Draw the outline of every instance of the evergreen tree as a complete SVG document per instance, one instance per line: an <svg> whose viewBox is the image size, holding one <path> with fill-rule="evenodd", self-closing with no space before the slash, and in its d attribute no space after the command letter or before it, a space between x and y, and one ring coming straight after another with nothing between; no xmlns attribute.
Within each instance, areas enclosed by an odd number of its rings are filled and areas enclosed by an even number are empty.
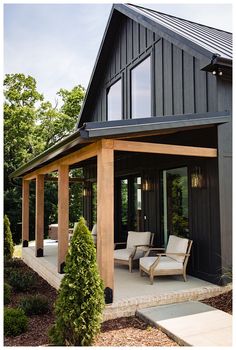
<svg viewBox="0 0 236 350"><path fill-rule="evenodd" d="M50 332L50 337L54 345L69 346L90 346L99 330L102 319L102 314L104 306L104 290L102 281L99 275L96 259L96 252L92 236L86 225L84 218L81 217L75 230L66 259L65 274L60 286L59 293L55 306L56 321Z"/></svg>
<svg viewBox="0 0 236 350"><path fill-rule="evenodd" d="M14 249L14 243L13 245L12 235L10 227L10 222L6 214L4 217L4 258L7 259L11 259L13 255Z"/></svg>

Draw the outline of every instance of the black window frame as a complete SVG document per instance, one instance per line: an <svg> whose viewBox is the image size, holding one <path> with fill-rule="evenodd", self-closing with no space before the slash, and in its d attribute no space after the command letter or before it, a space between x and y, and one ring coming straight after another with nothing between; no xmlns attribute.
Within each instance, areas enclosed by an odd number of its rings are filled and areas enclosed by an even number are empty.
<svg viewBox="0 0 236 350"><path fill-rule="evenodd" d="M119 81L121 81L121 118L119 120L125 119L124 118L124 100L123 96L124 92L124 83L123 74L119 74L118 76L113 79L112 80L106 88L106 120L109 121L113 121L108 119L108 95L111 88L114 85Z"/></svg>
<svg viewBox="0 0 236 350"><path fill-rule="evenodd" d="M154 72L154 53L153 48L152 48L143 54L129 67L128 68L129 86L127 86L128 94L130 103L129 104L129 118L132 119L140 119L138 118L132 118L132 70L133 70L149 57L150 57L150 117L154 115L153 100L154 102L154 78L153 80Z"/></svg>

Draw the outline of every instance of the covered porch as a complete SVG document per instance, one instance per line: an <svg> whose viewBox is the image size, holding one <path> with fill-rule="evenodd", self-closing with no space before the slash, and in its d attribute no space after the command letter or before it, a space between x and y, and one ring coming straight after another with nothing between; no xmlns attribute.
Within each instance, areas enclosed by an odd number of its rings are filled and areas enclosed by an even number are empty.
<svg viewBox="0 0 236 350"><path fill-rule="evenodd" d="M124 293L137 289L146 294L140 286L145 284L145 278L137 278L138 288L128 287L131 279L135 285L135 274L128 274L126 270L120 268L114 269L114 261L113 257L115 234L114 216L115 212L115 163L117 155L125 155L124 168L130 159L126 157L128 154L136 156L136 163L142 154L143 169L145 169L146 159L149 155L149 164L155 158L155 162L161 162L163 157L178 157L178 164L187 164L187 159L191 159L193 165L196 158L196 164L203 160L214 160L220 162L218 151L222 145L217 140L221 125L228 121L228 114L222 116L216 113L208 116L189 115L160 118L151 118L147 121L122 121L123 125L115 125L121 122L97 123L89 123L90 125L79 130L59 144L50 149L11 175L23 177L22 210L22 232L23 256L27 264L27 256L32 255L32 248L28 247L29 237L29 182L35 179L36 185L35 245L34 250L35 259L38 263L38 268L42 270L46 269L45 264L40 266L40 261L46 260L49 267L50 260L53 266L52 270L55 276L55 265L59 276L63 273L68 246L69 210L69 170L91 160L96 166L97 204L97 260L100 273L105 285L106 302L111 303L122 298L121 288L117 289L116 284L123 272L127 277L120 284L124 283ZM45 175L56 171L58 175L58 243L51 257L49 246L45 245L44 236L44 185ZM211 194L218 191L217 177L218 178L216 162L214 162L214 179L209 182ZM204 190L198 195L194 194L193 198L201 207L201 201L210 198L208 192ZM220 236L219 227L216 227L215 255L218 251L218 245ZM160 213L151 211L151 204L149 204L150 217L154 219L158 216L161 223ZM200 139L201 130L205 130L205 134L212 133L213 137ZM201 225L197 227L199 242L201 233ZM181 281L180 288L187 289L187 284ZM155 195L158 191L148 194L148 200ZM202 254L208 259L207 250ZM196 140L192 136L197 129ZM147 280L147 290L151 290ZM181 138L185 131L185 139ZM148 181L142 183L148 186ZM177 287L172 285L172 291ZM192 282L197 280L191 277ZM156 244L160 243L158 237ZM158 184L162 182L160 177ZM197 240L194 243L197 248ZM220 188L224 190L220 183ZM176 281L178 285L178 276Z"/></svg>
<svg viewBox="0 0 236 350"><path fill-rule="evenodd" d="M188 282L184 283L181 276L162 276L154 280L154 285L150 284L148 277L141 278L138 269L134 269L133 273L129 273L126 267L122 266L115 266L114 273L114 298L113 303L106 308L104 314L104 320L110 319L123 316L129 316L134 315L137 309L158 305L166 304L190 300L200 300L214 296L224 292L230 290L231 286L221 287L194 277L188 275ZM58 244L55 240L46 239L44 242L44 256L39 259L35 256L35 241L31 241L28 247L23 249L22 253L22 257L24 261L50 284L57 289L59 289L60 283L64 275L57 272L57 254Z"/></svg>

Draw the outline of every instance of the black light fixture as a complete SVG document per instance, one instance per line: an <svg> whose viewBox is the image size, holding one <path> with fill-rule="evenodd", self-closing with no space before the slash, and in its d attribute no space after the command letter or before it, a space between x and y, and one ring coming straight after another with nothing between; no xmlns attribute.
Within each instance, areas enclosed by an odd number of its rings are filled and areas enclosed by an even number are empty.
<svg viewBox="0 0 236 350"><path fill-rule="evenodd" d="M145 178L142 182L142 190L148 192L150 192L154 190L154 186L153 181L150 177Z"/></svg>

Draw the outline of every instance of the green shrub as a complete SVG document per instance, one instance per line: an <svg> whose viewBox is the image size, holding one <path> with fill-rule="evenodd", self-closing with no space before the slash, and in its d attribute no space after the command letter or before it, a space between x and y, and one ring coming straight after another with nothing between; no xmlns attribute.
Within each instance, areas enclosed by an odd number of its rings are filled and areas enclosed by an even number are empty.
<svg viewBox="0 0 236 350"><path fill-rule="evenodd" d="M30 316L31 315L38 315L47 313L50 309L48 300L45 296L41 295L37 295L35 296L27 296L21 299L19 305L20 308L24 311L26 315Z"/></svg>
<svg viewBox="0 0 236 350"><path fill-rule="evenodd" d="M96 259L96 252L92 236L87 227L83 218L80 218L75 230L66 259L65 274L60 287L58 297L55 304L55 308L56 320L54 325L49 332L50 339L54 345L81 346L87 346L91 345L96 334L99 332L102 319L102 314L104 306L104 290L102 281L99 275Z"/></svg>
<svg viewBox="0 0 236 350"><path fill-rule="evenodd" d="M4 261L4 267L7 268L20 268L25 266L25 263L19 258L14 258L12 259L8 259Z"/></svg>
<svg viewBox="0 0 236 350"><path fill-rule="evenodd" d="M11 299L12 289L12 288L8 283L4 283L4 305L9 304Z"/></svg>
<svg viewBox="0 0 236 350"><path fill-rule="evenodd" d="M27 291L34 289L36 282L35 274L29 271L25 272L26 271L22 272L21 270L12 269L12 271L9 275L7 279L7 280L12 287L13 287L14 291L18 292L22 292Z"/></svg>
<svg viewBox="0 0 236 350"><path fill-rule="evenodd" d="M14 245L12 237L12 234L10 228L10 222L6 214L4 217L4 259L11 259L13 255L14 249Z"/></svg>
<svg viewBox="0 0 236 350"><path fill-rule="evenodd" d="M27 316L25 315L23 310L11 308L5 308L4 313L4 335L7 336L16 336L26 331L27 330L28 320Z"/></svg>

